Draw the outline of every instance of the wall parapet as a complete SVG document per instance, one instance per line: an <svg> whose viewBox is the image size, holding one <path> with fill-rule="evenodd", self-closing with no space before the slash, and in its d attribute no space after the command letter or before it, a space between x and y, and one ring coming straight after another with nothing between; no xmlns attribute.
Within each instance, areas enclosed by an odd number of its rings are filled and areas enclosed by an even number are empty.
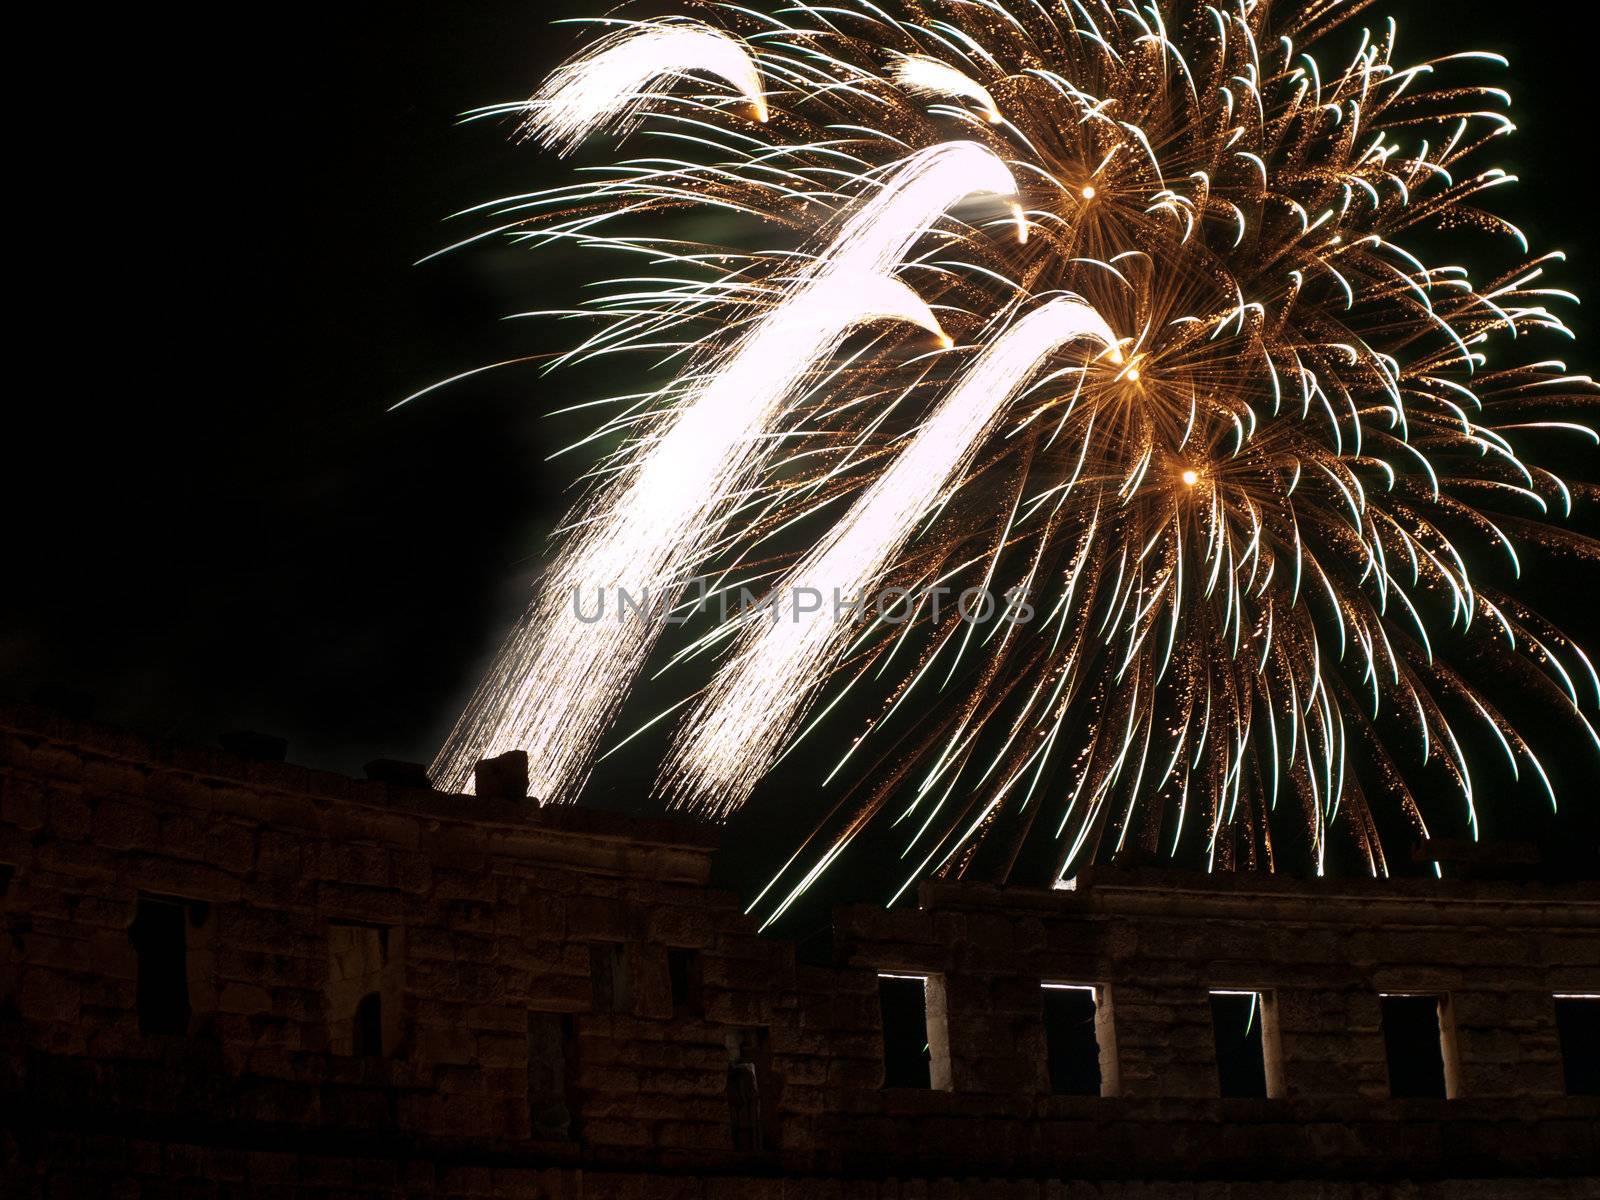
<svg viewBox="0 0 1600 1200"><path fill-rule="evenodd" d="M1137 1180L1247 1189L1251 1179L1494 1181L1493 1195L1580 1195L1600 1157L1600 1099L1572 1092L1557 997L1600 996L1600 886L1413 880L1299 880L1147 870L1088 870L1069 893L931 883L914 909L840 909L832 965L799 963L791 942L759 935L733 896L708 887L717 832L689 824L428 792L156 741L22 707L0 707L0 1095L8 1111L7 1171L34 1181L89 1171L81 1146L101 1146L108 1163L95 1179L172 1178L176 1163L259 1157L267 1176L337 1159L347 1174L405 1161L420 1194L468 1194L439 1182L455 1170L511 1171L536 1195L637 1195L717 1195L716 1179L767 1180L744 1195L798 1196L819 1182L1000 1178L1023 1190L1042 1179L1098 1180L1104 1195L1194 1196ZM1396 1096L1395 1023L1421 996L1435 998L1442 1092L1433 1098ZM1222 1020L1246 996L1248 1050L1260 1056L1260 1095L1233 1094ZM924 1058L922 1086L886 1087L900 1042ZM909 1043L890 996L921 994ZM1075 1094L1074 1060L1099 1094Z"/></svg>

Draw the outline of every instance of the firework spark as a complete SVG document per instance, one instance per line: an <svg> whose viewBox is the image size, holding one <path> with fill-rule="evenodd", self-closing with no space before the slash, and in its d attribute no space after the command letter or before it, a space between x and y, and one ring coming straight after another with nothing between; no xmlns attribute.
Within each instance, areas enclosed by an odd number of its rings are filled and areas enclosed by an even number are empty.
<svg viewBox="0 0 1600 1200"><path fill-rule="evenodd" d="M904 55L891 68L891 76L908 95L943 99L962 97L980 103L990 123L1001 123L1003 117L991 93L980 83L938 59L923 55Z"/></svg>
<svg viewBox="0 0 1600 1200"><path fill-rule="evenodd" d="M1481 160L1512 126L1508 94L1475 78L1505 60L1474 52L1403 66L1394 23L1350 37L1354 53L1333 70L1319 48L1366 0L1113 3L1109 0L839 0L830 6L697 3L706 24L625 20L519 110L558 151L602 125L633 134L644 155L590 172L581 182L488 205L498 233L536 245L565 240L651 264L576 311L602 323L565 361L638 351L677 377L619 406L625 448L601 463L536 601L435 766L442 783L460 787L477 755L527 748L543 798L569 799L658 636L659 621L579 626L566 615L570 590L664 583L670 592L696 571L778 590L901 588L916 621L777 601L772 627L739 615L692 639L669 665L726 653L707 692L687 698L662 787L681 802L724 814L847 697L882 696L830 773L854 784L768 891L780 913L880 817L904 832L902 888L931 872L1012 871L1044 850L1048 878L1130 845L1228 867L1274 867L1287 828L1319 871L1337 848L1384 873L1383 832L1425 834L1431 821L1479 831L1478 746L1550 790L1539 758L1488 692L1509 683L1556 707L1590 743L1600 682L1582 649L1509 592L1522 546L1593 559L1593 545L1553 522L1571 515L1575 488L1539 463L1565 437L1593 442L1594 386L1542 348L1569 333L1556 308L1576 298L1545 281L1560 254L1530 255L1524 235L1485 206L1513 178ZM1037 618L983 630L918 598L928 584L1014 596ZM846 348L849 329L885 315L950 334L963 350L889 354L885 336ZM723 216L728 245L640 236L637 223L699 209ZM690 70L719 76L760 112L746 118L729 96L655 87ZM1014 199L959 223L948 210L973 194ZM1452 257L1505 264L1481 278ZM1450 809L1432 799L1441 777L1457 797ZM563 94L586 116L556 121ZM783 549L798 530L813 548Z"/></svg>
<svg viewBox="0 0 1600 1200"><path fill-rule="evenodd" d="M758 69L741 43L730 35L696 22L658 22L622 29L603 39L555 72L525 107L525 133L564 153L573 150L598 129L608 126L622 133L634 129L650 106L664 95L659 89L697 73L715 76L734 86L753 107L757 120L765 122L768 112Z"/></svg>

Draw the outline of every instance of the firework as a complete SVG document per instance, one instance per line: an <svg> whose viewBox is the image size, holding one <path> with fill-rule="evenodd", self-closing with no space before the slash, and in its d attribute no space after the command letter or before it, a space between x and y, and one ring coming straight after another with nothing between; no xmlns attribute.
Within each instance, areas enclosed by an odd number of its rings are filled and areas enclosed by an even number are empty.
<svg viewBox="0 0 1600 1200"><path fill-rule="evenodd" d="M694 22L606 18L604 36L513 112L559 152L603 126L630 138L639 155L593 171L581 182L484 206L497 233L535 244L570 241L650 263L581 310L601 323L563 362L638 351L674 375L655 390L618 402L623 448L599 463L535 601L435 765L440 782L460 787L481 754L528 749L541 798L571 799L664 623L575 619L570 594L653 588L671 602L696 573L774 590L762 620L739 614L691 640L672 661L714 660L710 686L683 701L661 791L681 804L724 815L846 698L882 697L827 776L848 790L767 893L780 913L880 818L904 831L902 885L987 860L1002 876L1043 843L1051 879L1129 844L1230 867L1274 867L1283 829L1298 829L1318 871L1337 836L1373 873L1387 871L1380 825L1428 832L1418 772L1443 774L1458 798L1449 823L1478 831L1473 747L1486 744L1549 789L1540 760L1484 689L1502 676L1557 704L1590 743L1600 683L1583 650L1495 583L1491 554L1516 573L1518 540L1589 557L1590 544L1549 521L1571 515L1573 489L1536 460L1562 436L1592 442L1593 385L1540 348L1568 332L1555 308L1574 299L1543 279L1560 254L1531 256L1523 234L1484 205L1511 177L1481 160L1511 125L1507 94L1476 79L1504 61L1480 52L1401 66L1394 24L1352 32L1360 1L1111 4L1100 0L843 0L828 6L700 3ZM725 246L640 235L639 222L699 208L721 214L731 233ZM972 588L1011 599L1033 616L983 627L927 597ZM888 586L907 598L911 621L831 602ZM1436 257L1462 250L1506 265L1485 278ZM1355 53L1333 70L1319 44L1347 33ZM811 549L784 550L795 530L814 530ZM1453 666L1446 645L1495 666ZM946 339L917 346L905 323Z"/></svg>

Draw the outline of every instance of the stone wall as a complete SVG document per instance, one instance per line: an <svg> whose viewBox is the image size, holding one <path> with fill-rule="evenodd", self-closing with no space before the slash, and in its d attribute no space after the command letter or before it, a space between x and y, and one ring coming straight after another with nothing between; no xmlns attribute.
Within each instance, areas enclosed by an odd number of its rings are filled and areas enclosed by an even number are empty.
<svg viewBox="0 0 1600 1200"><path fill-rule="evenodd" d="M629 1197L1170 1197L1596 1196L1600 1100L1565 1095L1552 996L1600 992L1600 889L1430 882L1306 881L1114 871L1084 876L1073 893L928 886L917 909L841 911L832 965L801 965L790 943L759 936L733 897L707 887L716 836L704 828L428 792L159 743L29 709L0 708L0 1080L6 1174L28 1194ZM1113 1096L1050 1095L1040 983L1095 985L1115 1035ZM1444 996L1453 1099L1391 1100L1378 1003L1385 991ZM1276 1074L1272 1099L1219 1099L1208 991L1259 990ZM879 971L928 977L933 1089L885 1088Z"/></svg>

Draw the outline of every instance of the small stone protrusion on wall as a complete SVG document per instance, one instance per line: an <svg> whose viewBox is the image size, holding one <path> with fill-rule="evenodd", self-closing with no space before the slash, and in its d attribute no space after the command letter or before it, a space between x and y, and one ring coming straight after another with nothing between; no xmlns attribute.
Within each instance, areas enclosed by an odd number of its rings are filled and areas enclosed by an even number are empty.
<svg viewBox="0 0 1600 1200"><path fill-rule="evenodd" d="M492 758L480 760L474 768L475 793L484 798L523 801L527 799L529 784L529 761L526 751L516 750Z"/></svg>

